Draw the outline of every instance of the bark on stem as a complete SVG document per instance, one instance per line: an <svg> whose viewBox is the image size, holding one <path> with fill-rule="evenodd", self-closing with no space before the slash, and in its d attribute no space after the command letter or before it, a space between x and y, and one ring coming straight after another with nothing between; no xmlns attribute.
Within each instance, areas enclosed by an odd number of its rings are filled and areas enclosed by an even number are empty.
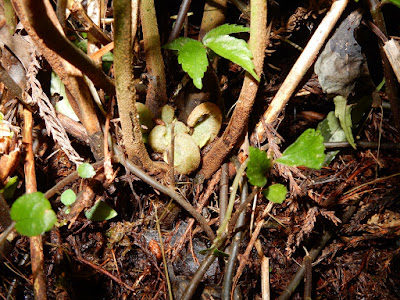
<svg viewBox="0 0 400 300"><path fill-rule="evenodd" d="M126 153L129 159L133 161L136 165L147 170L151 173L158 173L165 171L165 167L161 164L153 162L150 158L143 142L136 106L136 91L134 81L133 66L133 51L132 47L133 43L132 31L131 6L131 0L113 0L115 25L114 40L115 44L114 51L114 65L118 106Z"/></svg>
<svg viewBox="0 0 400 300"><path fill-rule="evenodd" d="M140 12L142 28L147 72L155 79L149 79L151 84L149 85L146 100L146 104L152 112L155 117L158 117L161 108L167 101L166 82L163 57L162 57L159 31L154 3L154 0L142 0L140 3Z"/></svg>
<svg viewBox="0 0 400 300"><path fill-rule="evenodd" d="M252 108L257 92L259 84L250 74L246 73L241 92L234 111L228 125L221 138L216 142L212 148L203 159L203 165L198 174L199 179L205 178L206 179L210 178L214 172L218 169L226 157L233 148L244 131L248 122L248 118ZM267 12L266 0L253 0L256 9L253 9L251 13L250 34L249 47L254 57L253 61L257 75L261 76L265 53L265 47L267 38L266 34Z"/></svg>

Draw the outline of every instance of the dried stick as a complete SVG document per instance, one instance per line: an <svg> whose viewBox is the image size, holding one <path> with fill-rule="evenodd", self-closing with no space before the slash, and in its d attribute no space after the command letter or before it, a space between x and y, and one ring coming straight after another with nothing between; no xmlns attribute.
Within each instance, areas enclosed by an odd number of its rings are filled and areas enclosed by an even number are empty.
<svg viewBox="0 0 400 300"><path fill-rule="evenodd" d="M25 159L24 168L25 178L26 194L37 192L36 180L34 156L32 145L33 141L32 131L33 129L33 120L32 113L28 110L24 108L23 114L24 118L23 135L23 141L25 152ZM42 237L41 235L38 236L30 237L30 249L32 269L33 279L33 286L35 299L47 299L46 288L47 287L46 278L44 271L44 261Z"/></svg>
<svg viewBox="0 0 400 300"><path fill-rule="evenodd" d="M255 131L255 139L261 142L265 141L264 130L264 124L270 124L275 121L278 115L283 109L296 89L301 80L313 63L319 51L325 42L348 3L350 0L336 0L332 5L330 10L322 21L304 49L302 53L291 70L264 114L261 121L257 125Z"/></svg>
<svg viewBox="0 0 400 300"><path fill-rule="evenodd" d="M120 163L125 166L128 170L145 182L154 188L167 195L177 202L181 206L194 218L196 219L209 238L210 240L214 240L215 236L214 233L204 217L199 213L196 210L188 201L178 194L172 189L160 183L156 180L147 174L131 161L125 159L124 155L122 154L117 145L113 143L114 159L115 161Z"/></svg>
<svg viewBox="0 0 400 300"><path fill-rule="evenodd" d="M255 99L259 84L250 74L246 73L241 92L232 116L227 127L222 136L213 146L203 159L203 165L197 176L206 179L210 178L214 172L218 169L226 157L236 144L246 127L251 110ZM266 33L267 11L266 0L254 0L250 2L252 7L251 11L250 34L249 47L254 57L253 61L256 73L260 77L262 71L267 37Z"/></svg>
<svg viewBox="0 0 400 300"><path fill-rule="evenodd" d="M151 160L146 149L142 139L141 127L139 121L136 106L136 91L134 83L133 62L133 51L132 47L133 43L132 31L131 6L131 0L113 0L115 24L114 41L115 41L114 54L114 65L117 94L118 107L125 147L128 158L141 168L148 170L152 174L162 173L167 171L165 164L156 163Z"/></svg>
<svg viewBox="0 0 400 300"><path fill-rule="evenodd" d="M66 177L60 181L54 186L45 193L44 196L45 198L49 199L62 190L66 185L70 184L79 178L79 175L77 171L73 171L75 172L72 172ZM101 160L91 165L96 169L100 167L104 164L104 160Z"/></svg>
<svg viewBox="0 0 400 300"><path fill-rule="evenodd" d="M233 288L235 288L241 275L243 271L251 251L257 239L262 227L264 223L264 219L271 210L274 204L275 203L269 202L267 206L264 210L262 214L261 219L258 221L254 231L248 244L245 251L240 260L240 263L238 268L234 279Z"/></svg>
<svg viewBox="0 0 400 300"><path fill-rule="evenodd" d="M304 289L304 294L303 299L306 300L311 300L312 288L312 260L308 252L309 251L306 251L306 255L303 259L303 263L305 267Z"/></svg>
<svg viewBox="0 0 400 300"><path fill-rule="evenodd" d="M183 0L180 7L175 24L171 32L169 37L169 41L171 41L177 38L178 37L185 19L186 19L189 9L191 2L191 0Z"/></svg>
<svg viewBox="0 0 400 300"><path fill-rule="evenodd" d="M228 199L229 185L229 165L227 162L222 165L221 170L222 170L220 182L219 204L220 212L219 218L221 223L224 220L226 212Z"/></svg>
<svg viewBox="0 0 400 300"><path fill-rule="evenodd" d="M262 256L261 259L261 278L262 296L262 300L270 300L270 284L269 280L270 274L270 267L269 258L264 256Z"/></svg>
<svg viewBox="0 0 400 300"><path fill-rule="evenodd" d="M97 41L103 45L106 45L112 42L111 38L104 33L92 20L87 14L81 3L75 0L76 1L69 1L68 4L68 8L76 19L78 19L83 26L85 31L91 34Z"/></svg>

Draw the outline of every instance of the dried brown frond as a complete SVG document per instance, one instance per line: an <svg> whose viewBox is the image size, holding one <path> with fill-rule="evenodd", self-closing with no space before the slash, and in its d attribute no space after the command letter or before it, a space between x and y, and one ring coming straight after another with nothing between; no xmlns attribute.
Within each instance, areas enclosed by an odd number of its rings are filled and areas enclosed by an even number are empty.
<svg viewBox="0 0 400 300"><path fill-rule="evenodd" d="M40 116L43 118L48 134L52 136L55 141L59 144L60 148L64 151L67 156L73 163L78 164L82 162L83 160L75 150L72 146L70 141L64 128L61 124L59 120L57 119L55 110L47 96L43 91L40 83L37 79L36 76L40 68L40 65L37 59L36 52L35 50L31 50L31 61L28 68L27 75L27 83L31 91L31 99L38 104Z"/></svg>

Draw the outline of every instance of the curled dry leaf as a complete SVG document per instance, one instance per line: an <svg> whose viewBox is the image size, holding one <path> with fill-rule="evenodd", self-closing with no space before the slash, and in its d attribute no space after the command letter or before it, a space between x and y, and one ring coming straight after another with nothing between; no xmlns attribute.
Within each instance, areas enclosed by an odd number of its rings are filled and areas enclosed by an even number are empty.
<svg viewBox="0 0 400 300"><path fill-rule="evenodd" d="M216 104L209 102L204 102L194 108L187 120L187 125L194 128L193 132L192 137L199 147L201 148L209 142L213 140L218 134L220 130L222 122L222 114L219 108Z"/></svg>

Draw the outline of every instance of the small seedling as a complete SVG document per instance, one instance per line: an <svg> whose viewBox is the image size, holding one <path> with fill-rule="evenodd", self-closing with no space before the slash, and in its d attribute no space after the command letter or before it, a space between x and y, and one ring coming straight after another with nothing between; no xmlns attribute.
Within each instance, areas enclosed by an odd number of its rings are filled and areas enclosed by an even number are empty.
<svg viewBox="0 0 400 300"><path fill-rule="evenodd" d="M183 70L191 77L195 86L199 89L203 88L202 80L209 64L207 56L207 48L213 51L217 54L241 66L248 72L259 82L259 78L254 70L254 65L251 59L253 57L247 43L243 40L230 36L230 34L245 32L249 32L249 28L243 26L231 24L224 24L208 32L204 37L201 42L190 38L181 37L165 45L163 48L178 51L178 61L182 66Z"/></svg>
<svg viewBox="0 0 400 300"><path fill-rule="evenodd" d="M13 204L10 211L11 218L16 223L15 226L16 230L21 234L27 236L36 236L50 230L54 225L57 220L56 214L52 209L50 203L41 192L34 192L36 193L26 194L18 198Z"/></svg>
<svg viewBox="0 0 400 300"><path fill-rule="evenodd" d="M280 184L273 184L263 191L263 195L270 201L274 203L281 204L283 203L286 198L287 190L287 189L284 185Z"/></svg>
<svg viewBox="0 0 400 300"><path fill-rule="evenodd" d="M93 178L96 173L92 165L88 163L81 163L83 164L79 165L78 170L77 168L78 173L81 178Z"/></svg>

